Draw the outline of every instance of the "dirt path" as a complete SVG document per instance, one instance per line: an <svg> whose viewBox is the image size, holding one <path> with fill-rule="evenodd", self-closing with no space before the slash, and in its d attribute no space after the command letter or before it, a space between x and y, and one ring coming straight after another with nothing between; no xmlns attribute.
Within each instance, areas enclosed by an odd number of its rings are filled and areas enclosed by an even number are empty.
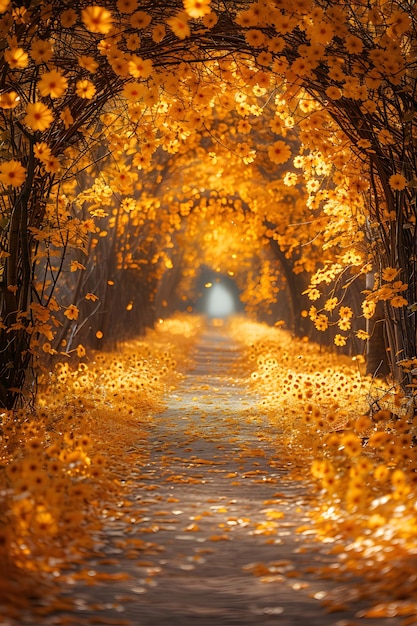
<svg viewBox="0 0 417 626"><path fill-rule="evenodd" d="M307 623L311 626L350 626L354 624L397 625L396 619L368 620L357 616L363 606L357 598L355 585L336 581L337 569L333 580L322 581L315 570L332 564L334 560L311 534L296 532L300 527L309 525L308 511L313 502L308 484L291 480L279 436L256 411L256 400L245 389L234 371L238 350L225 335L213 328L203 338L195 355L195 366L178 389L167 398L168 409L155 419L147 445L148 461L143 467L132 467L132 478L137 484L134 507L128 530L124 523L110 521L107 536L103 539L102 550L91 563L92 572L105 566L110 574L127 573L132 579L99 584L89 588L76 583L70 593L78 598L79 611L72 624L124 624L126 619L138 626L218 626L276 624L287 626ZM330 592L342 610L330 613L322 603Z"/></svg>

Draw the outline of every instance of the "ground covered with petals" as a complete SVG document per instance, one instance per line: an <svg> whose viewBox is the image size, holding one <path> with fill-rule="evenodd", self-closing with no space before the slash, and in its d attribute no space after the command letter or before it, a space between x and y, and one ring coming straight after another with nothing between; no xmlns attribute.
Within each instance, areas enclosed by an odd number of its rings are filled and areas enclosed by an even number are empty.
<svg viewBox="0 0 417 626"><path fill-rule="evenodd" d="M414 428L409 402L387 384L377 383L363 375L361 357L340 357L301 340L295 340L286 331L236 318L224 326L209 325L201 318L181 317L163 322L145 337L128 343L111 352L87 355L77 364L58 362L44 378L35 410L2 414L0 553L1 616L3 624L182 624L298 624L308 615L311 624L322 625L372 623L407 626L417 622L415 558L417 526Z"/></svg>

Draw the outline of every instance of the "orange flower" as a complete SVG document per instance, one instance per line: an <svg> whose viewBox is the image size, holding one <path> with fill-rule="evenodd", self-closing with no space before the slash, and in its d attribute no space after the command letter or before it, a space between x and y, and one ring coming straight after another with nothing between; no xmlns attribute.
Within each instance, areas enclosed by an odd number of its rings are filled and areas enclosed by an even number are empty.
<svg viewBox="0 0 417 626"><path fill-rule="evenodd" d="M278 164L285 163L291 156L291 150L289 146L283 141L279 140L272 145L268 149L268 154L269 158L273 163Z"/></svg>
<svg viewBox="0 0 417 626"><path fill-rule="evenodd" d="M147 27L150 23L152 19L151 15L143 11L137 11L131 16L130 23L133 29L143 29Z"/></svg>
<svg viewBox="0 0 417 626"><path fill-rule="evenodd" d="M4 93L0 95L0 108L6 110L13 109L19 104L20 100L20 96L14 91L9 91L11 92Z"/></svg>
<svg viewBox="0 0 417 626"><path fill-rule="evenodd" d="M79 313L79 309L73 304L72 304L64 311L64 315L70 320L77 320L78 318Z"/></svg>
<svg viewBox="0 0 417 626"><path fill-rule="evenodd" d="M168 24L176 36L181 39L184 39L190 36L191 32L188 22L188 17L186 13L182 12L167 20Z"/></svg>
<svg viewBox="0 0 417 626"><path fill-rule="evenodd" d="M23 120L25 124L35 131L37 130L42 131L46 130L52 123L54 119L52 111L45 105L41 102L28 103L26 110L26 114Z"/></svg>
<svg viewBox="0 0 417 626"><path fill-rule="evenodd" d="M107 34L109 33L112 27L112 13L103 7L95 5L87 7L81 11L81 18L83 23L87 30L94 33Z"/></svg>
<svg viewBox="0 0 417 626"><path fill-rule="evenodd" d="M209 29L213 28L216 24L218 20L218 17L216 13L212 12L210 12L204 16L203 21L204 26Z"/></svg>
<svg viewBox="0 0 417 626"><path fill-rule="evenodd" d="M70 28L76 23L77 19L77 14L75 10L73 9L68 9L61 14L61 23L64 29L65 28Z"/></svg>
<svg viewBox="0 0 417 626"><path fill-rule="evenodd" d="M59 98L64 94L68 86L68 82L64 75L60 72L56 70L52 70L43 74L37 85L40 92L43 97Z"/></svg>
<svg viewBox="0 0 417 626"><path fill-rule="evenodd" d="M185 11L191 18L198 18L203 17L211 12L210 5L211 0L183 0L183 3Z"/></svg>
<svg viewBox="0 0 417 626"><path fill-rule="evenodd" d="M6 62L7 62L11 69L23 69L27 67L29 60L28 55L23 48L13 47L5 50L4 54L4 58Z"/></svg>
<svg viewBox="0 0 417 626"><path fill-rule="evenodd" d="M161 42L164 38L166 34L166 30L164 25L160 24L157 24L152 30L152 40L156 43L157 43Z"/></svg>
<svg viewBox="0 0 417 626"><path fill-rule="evenodd" d="M395 174L389 177L389 184L391 188L395 191L400 191L404 190L407 185L407 182L405 177L400 174Z"/></svg>
<svg viewBox="0 0 417 626"><path fill-rule="evenodd" d="M129 73L135 78L148 78L152 72L153 67L152 62L149 58L145 60L140 57L136 55L132 55L129 61Z"/></svg>
<svg viewBox="0 0 417 626"><path fill-rule="evenodd" d="M51 150L47 143L45 142L38 142L34 144L34 157L42 161L48 160L51 154Z"/></svg>
<svg viewBox="0 0 417 626"><path fill-rule="evenodd" d="M92 99L96 92L96 88L90 80L86 79L83 79L76 82L76 93L80 98L87 99Z"/></svg>
<svg viewBox="0 0 417 626"><path fill-rule="evenodd" d="M22 166L20 162L15 160L12 160L5 162L0 165L0 182L7 186L18 187L22 185L26 178L26 169Z"/></svg>
<svg viewBox="0 0 417 626"><path fill-rule="evenodd" d="M129 14L133 12L137 6L137 0L117 0L117 4L116 5L118 10L122 13L124 13Z"/></svg>
<svg viewBox="0 0 417 626"><path fill-rule="evenodd" d="M33 42L30 52L33 60L37 63L48 62L52 58L53 54L53 50L51 44L47 41L39 39Z"/></svg>

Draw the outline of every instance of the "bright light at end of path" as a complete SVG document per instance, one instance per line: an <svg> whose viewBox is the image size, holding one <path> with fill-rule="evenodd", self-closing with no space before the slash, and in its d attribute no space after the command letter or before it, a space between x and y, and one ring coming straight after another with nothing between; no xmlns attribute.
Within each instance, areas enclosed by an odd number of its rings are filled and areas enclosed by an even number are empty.
<svg viewBox="0 0 417 626"><path fill-rule="evenodd" d="M227 288L221 284L216 284L210 288L207 298L206 311L210 317L225 317L235 312L235 304L233 296Z"/></svg>

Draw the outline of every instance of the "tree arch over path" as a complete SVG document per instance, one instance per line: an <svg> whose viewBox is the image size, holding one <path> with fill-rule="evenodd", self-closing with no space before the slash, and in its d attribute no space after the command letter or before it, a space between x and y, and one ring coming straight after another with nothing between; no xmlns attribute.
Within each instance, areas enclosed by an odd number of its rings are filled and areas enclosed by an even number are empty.
<svg viewBox="0 0 417 626"><path fill-rule="evenodd" d="M256 162L257 171L265 173L273 197L273 180L306 194L304 218L317 249L322 251L321 265L310 261L305 249L306 230L300 226L290 242L279 229L283 210L272 215L249 197L252 214L257 212L270 237L287 256L297 249L297 271L311 275L306 291L312 303L308 314L318 329L327 329L332 314L341 331L335 343L344 344L354 312L332 289L348 286L358 276L371 276L361 311L367 320L381 307L395 382L411 385L416 362L416 117L416 12L413 3L369 1L331 3L320 0L261 0L257 2L208 0L65 2L0 0L2 45L0 62L1 186L1 256L0 403L12 407L23 389L26 372L39 350L55 352L94 317L107 311L115 274L122 269L133 273L144 299L153 299L163 269L173 263L167 251L195 201L180 185L183 200L172 192L172 159L186 160L192 152L199 168L208 159L213 165L228 152L241 169ZM94 259L96 271L86 271L89 259ZM322 306L318 304L321 290L326 293Z"/></svg>

